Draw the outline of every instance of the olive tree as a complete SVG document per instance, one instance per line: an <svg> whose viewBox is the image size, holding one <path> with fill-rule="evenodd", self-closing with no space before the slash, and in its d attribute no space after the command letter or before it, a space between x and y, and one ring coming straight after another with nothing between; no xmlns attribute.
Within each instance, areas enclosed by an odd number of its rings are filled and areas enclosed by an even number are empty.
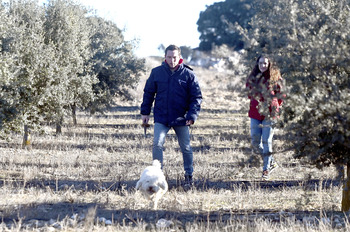
<svg viewBox="0 0 350 232"><path fill-rule="evenodd" d="M207 7L205 11L201 12L197 23L200 34L200 41L199 48L204 51L208 51L213 49L213 46L217 46L226 45L235 49L240 50L244 45L244 41L241 34L236 30L232 29L231 24L237 24L246 29L250 28L249 22L255 13L255 9L253 7L258 0L226 0L224 1L217 2Z"/></svg>
<svg viewBox="0 0 350 232"><path fill-rule="evenodd" d="M46 6L45 35L46 43L54 45L58 61L57 80L57 92L55 92L55 109L57 113L56 122L58 125L57 132L60 132L60 126L63 122L64 116L70 115L73 116L73 123L76 124L76 108L85 109L94 99L94 95L92 86L98 81L91 69L91 65L88 61L92 55L90 48L90 29L86 18L87 11L84 7L70 0L49 0Z"/></svg>
<svg viewBox="0 0 350 232"><path fill-rule="evenodd" d="M16 57L10 52L12 43L16 37L16 28L12 19L8 15L5 5L1 1L0 10L0 66L0 129L1 137L3 137L11 131L14 130L18 130L18 127L14 126L16 117L18 113L17 107L20 103L19 96L16 87L13 85L16 81L16 76L17 76L15 65L16 61Z"/></svg>
<svg viewBox="0 0 350 232"><path fill-rule="evenodd" d="M6 4L2 5L1 13L3 21L6 25L1 32L2 49L1 54L1 61L5 64L1 78L1 100L4 105L0 108L8 112L7 107L10 107L12 115L7 114L1 121L3 126L1 132L5 134L9 131L18 131L22 128L32 128L38 130L50 117L51 102L49 96L52 91L51 84L55 76L55 55L53 47L44 43L44 28L43 26L45 15L43 8L38 5L36 1L28 0L10 1Z"/></svg>
<svg viewBox="0 0 350 232"><path fill-rule="evenodd" d="M104 109L112 103L115 97L129 97L128 90L137 84L139 75L144 69L144 59L139 59L133 54L134 42L125 41L121 30L113 23L92 15L85 8L71 0L49 0L43 6L34 0L11 0L0 4L0 89L0 135L5 135L12 131L20 131L23 127L38 130L45 124L53 122L57 125L57 133L61 131L60 127L66 116L73 116L73 123L76 123L76 109L88 110L94 111Z"/></svg>
<svg viewBox="0 0 350 232"><path fill-rule="evenodd" d="M92 65L92 70L99 80L93 86L95 96L94 100L90 104L90 111L93 113L97 111L102 112L110 106L113 102L115 97L130 99L129 89L135 87L139 79L140 74L145 70L145 61L136 57L133 53L134 45L132 41L125 41L121 30L117 27L115 23L108 21L96 16L88 17L91 34L91 41L90 45L93 56L91 57L90 62Z"/></svg>

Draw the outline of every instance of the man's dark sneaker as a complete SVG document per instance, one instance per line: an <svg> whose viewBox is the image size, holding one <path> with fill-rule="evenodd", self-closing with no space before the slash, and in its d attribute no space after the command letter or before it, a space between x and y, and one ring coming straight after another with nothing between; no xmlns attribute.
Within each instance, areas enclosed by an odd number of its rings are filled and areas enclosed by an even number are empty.
<svg viewBox="0 0 350 232"><path fill-rule="evenodd" d="M192 175L185 175L184 187L192 187L193 186L193 182Z"/></svg>

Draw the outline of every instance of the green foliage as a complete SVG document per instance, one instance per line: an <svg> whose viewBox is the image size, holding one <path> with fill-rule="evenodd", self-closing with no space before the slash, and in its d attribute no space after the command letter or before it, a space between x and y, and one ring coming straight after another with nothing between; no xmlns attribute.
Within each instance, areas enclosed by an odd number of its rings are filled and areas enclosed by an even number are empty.
<svg viewBox="0 0 350 232"><path fill-rule="evenodd" d="M91 112L99 111L100 112L110 106L115 96L130 99L129 88L133 88L139 80L140 72L144 71L145 67L145 60L136 58L132 52L132 43L125 41L121 30L113 23L98 17L90 17L88 18L91 31L91 40L90 45L93 56L91 57L90 62L93 68L92 70L96 74L99 81L92 86L95 94L95 100L90 102L89 108Z"/></svg>
<svg viewBox="0 0 350 232"><path fill-rule="evenodd" d="M49 0L44 6L40 6L36 0L11 0L6 3L0 3L0 136L5 137L12 131L20 131L26 125L33 129L38 130L46 123L62 123L65 117L74 115L75 108L88 109L101 95L94 87L105 81L97 78L100 74L100 70L96 70L94 64L102 63L114 82L108 83L106 88L113 89L108 97L116 95L123 92L124 88L130 87L138 81L137 74L144 68L143 63L132 54L133 46L130 42L125 41L119 29L112 23L108 22L111 26L99 28L99 32L106 34L111 33L108 41L113 43L109 49L114 50L107 55L98 57L91 38L96 37L96 24L93 28L87 15L89 13L85 8L71 0ZM108 24L100 18L100 24Z"/></svg>
<svg viewBox="0 0 350 232"><path fill-rule="evenodd" d="M180 46L181 51L181 55L184 60L189 60L190 57L191 59L192 51L191 47L185 46Z"/></svg>
<svg viewBox="0 0 350 232"><path fill-rule="evenodd" d="M200 38L200 43L199 48L204 51L211 50L213 45L219 46L225 44L238 50L244 47L244 41L239 31L235 29L234 25L239 25L243 28L250 28L249 24L250 20L254 15L255 11L253 7L256 1L252 0L226 0L226 1L214 3L213 5L208 6L206 10L200 13L200 16L197 22L198 27L198 31L201 33Z"/></svg>
<svg viewBox="0 0 350 232"><path fill-rule="evenodd" d="M62 112L61 116L67 115L72 107L78 107L84 110L94 98L94 94L91 86L98 81L91 70L91 65L87 62L92 56L90 49L90 29L88 25L86 17L87 11L81 6L70 0L50 0L46 8L46 16L45 27L47 43L52 43L56 49L56 55L58 58L59 74L58 78L60 79L59 86L62 94L59 95L58 109ZM56 120L61 120L59 116Z"/></svg>
<svg viewBox="0 0 350 232"><path fill-rule="evenodd" d="M350 83L349 79L350 69L349 62L350 28L350 0L344 0L331 1L327 0L315 0L309 1L295 0L291 1L287 0L279 1L261 0L257 5L258 12L254 17L251 24L252 28L248 30L240 28L242 35L251 40L245 42L250 46L250 58L256 57L257 53L266 53L272 56L281 69L289 91L285 107L284 122L289 133L289 140L293 142L297 157L303 157L320 167L334 163L349 163L350 135L350 125L349 121L350 115Z"/></svg>
<svg viewBox="0 0 350 232"><path fill-rule="evenodd" d="M11 130L17 130L23 127L23 124L31 124L32 128L40 124L43 116L42 112L46 111L44 104L45 100L44 95L51 77L47 72L50 65L48 57L52 54L49 47L44 44L43 27L42 25L44 14L43 10L36 4L32 1L10 1L6 9L4 6L2 13L7 14L7 28L2 31L2 41L5 46L1 53L1 59L10 72L2 72L1 84L3 91L1 101L8 104L4 108L10 107L12 114L7 114L2 121L2 132L7 133Z"/></svg>
<svg viewBox="0 0 350 232"><path fill-rule="evenodd" d="M0 76L1 74L0 83L1 88L0 91L0 128L6 133L7 128L4 126L13 121L17 113L16 106L17 99L16 98L17 94L13 91L12 84L15 78L15 75L13 67L15 64L15 59L9 53L11 41L13 41L15 37L14 31L15 27L12 22L6 11L5 7L1 4L0 9L0 50Z"/></svg>

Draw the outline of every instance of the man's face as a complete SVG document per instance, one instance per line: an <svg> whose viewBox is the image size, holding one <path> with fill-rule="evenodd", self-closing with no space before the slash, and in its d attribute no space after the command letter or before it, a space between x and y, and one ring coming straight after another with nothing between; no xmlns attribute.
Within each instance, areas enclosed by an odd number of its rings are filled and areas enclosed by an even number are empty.
<svg viewBox="0 0 350 232"><path fill-rule="evenodd" d="M170 68L173 69L179 64L180 58L179 51L177 50L172 51L168 50L165 56L165 59Z"/></svg>

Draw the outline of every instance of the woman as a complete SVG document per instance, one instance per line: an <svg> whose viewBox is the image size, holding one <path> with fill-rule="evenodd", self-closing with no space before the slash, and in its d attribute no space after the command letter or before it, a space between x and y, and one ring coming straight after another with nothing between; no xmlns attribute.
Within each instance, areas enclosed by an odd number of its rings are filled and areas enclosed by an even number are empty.
<svg viewBox="0 0 350 232"><path fill-rule="evenodd" d="M276 66L275 68L268 56L261 55L258 58L256 63L247 80L246 85L248 92L248 96L250 100L250 108L248 114L251 120L251 141L254 152L262 155L263 159L263 170L262 179L268 179L270 173L278 166L272 155L272 140L274 132L274 128L275 121L278 117L280 107L282 103L281 84L282 79L280 72Z"/></svg>

